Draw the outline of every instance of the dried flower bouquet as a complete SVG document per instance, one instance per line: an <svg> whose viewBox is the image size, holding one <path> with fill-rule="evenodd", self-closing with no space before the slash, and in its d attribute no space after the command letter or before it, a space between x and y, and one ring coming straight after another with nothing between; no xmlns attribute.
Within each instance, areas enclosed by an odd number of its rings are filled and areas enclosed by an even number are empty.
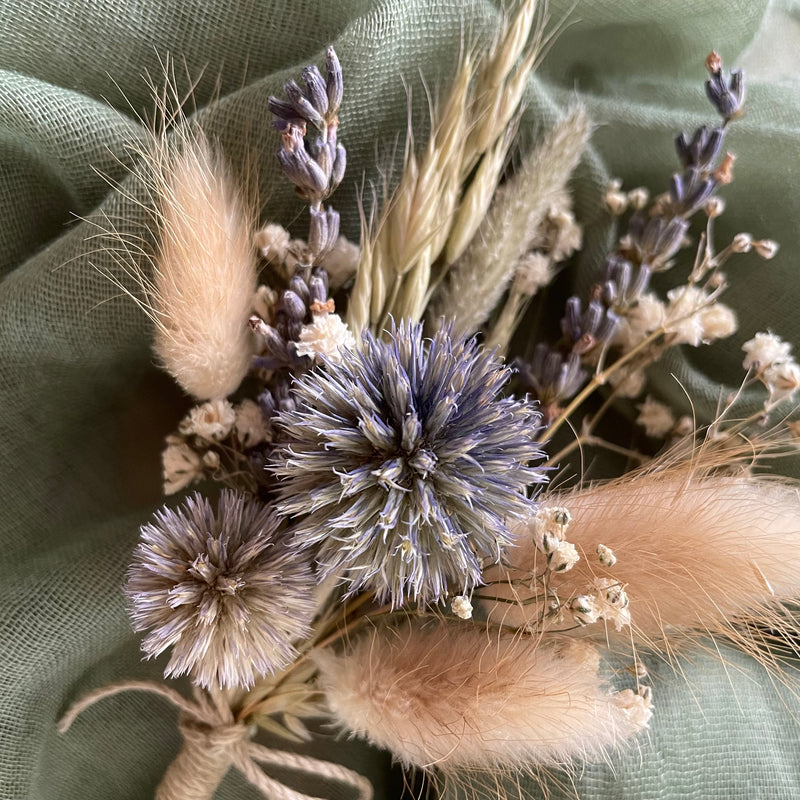
<svg viewBox="0 0 800 800"><path fill-rule="evenodd" d="M338 138L338 113L346 95L342 66L331 48L323 72L311 65L269 102L281 140L278 164L309 208L308 236L294 240L278 221L259 226L252 204L212 142L189 122L142 150L142 176L152 196L157 249L132 261L160 364L197 403L167 440L163 456L165 494L203 488L165 507L143 528L125 586L132 620L148 657L169 653L165 677L189 676L194 686L190 699L166 685L132 682L101 688L73 706L61 722L65 730L90 703L125 689L157 692L179 708L184 746L157 789L159 798L210 798L229 768L236 768L269 798L308 798L269 775L271 765L324 776L369 799L370 782L342 766L258 745L251 738L258 726L293 743L311 737L304 721L320 717L391 752L404 765L468 781L470 773L545 769L606 756L648 727L653 713L652 690L639 653L656 652L669 659L682 642L726 636L781 676L781 657L771 640L791 648L796 625L783 606L800 592L800 503L795 485L762 476L756 468L765 457L792 449L797 426L784 422L800 380L789 346L772 333L757 333L745 344L744 380L765 385L764 407L742 418L733 397L704 431L645 393L647 368L673 347L706 345L736 331L736 312L719 301L729 281L721 267L741 252L772 258L778 245L743 233L718 250L712 232L724 205L717 192L733 179L733 155L723 152L726 132L743 110L744 80L740 70L726 76L719 55L708 56L706 91L720 122L676 138L680 167L661 196L611 183L605 199L609 213L625 218L625 230L586 294L567 298L559 332L552 341L528 341L526 311L582 242L567 186L592 130L583 108L569 109L529 152L512 159L523 89L547 42L534 1L522 0L486 51L465 50L449 88L432 110L430 136L420 150L409 138L400 179L364 212L360 243L345 240L330 200L346 171L346 150ZM625 457L628 465L617 479L556 489L558 472L579 447L606 450ZM628 431L611 440L603 434L605 413L624 398L635 399L647 446L633 449ZM607 681L601 662L612 653L632 666L627 684ZM685 283L660 295L657 275L683 269ZM699 237L690 238L694 218L705 220Z"/></svg>

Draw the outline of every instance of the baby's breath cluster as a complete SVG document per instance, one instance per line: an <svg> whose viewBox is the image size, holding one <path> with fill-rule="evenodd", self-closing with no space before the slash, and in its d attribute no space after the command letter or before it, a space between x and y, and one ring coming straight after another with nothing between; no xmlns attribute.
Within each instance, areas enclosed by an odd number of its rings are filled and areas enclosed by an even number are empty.
<svg viewBox="0 0 800 800"><path fill-rule="evenodd" d="M742 366L767 388L769 395L765 403L765 412L781 402L793 398L800 386L800 367L791 355L791 345L783 341L777 336L769 332L759 332L741 347L746 354Z"/></svg>

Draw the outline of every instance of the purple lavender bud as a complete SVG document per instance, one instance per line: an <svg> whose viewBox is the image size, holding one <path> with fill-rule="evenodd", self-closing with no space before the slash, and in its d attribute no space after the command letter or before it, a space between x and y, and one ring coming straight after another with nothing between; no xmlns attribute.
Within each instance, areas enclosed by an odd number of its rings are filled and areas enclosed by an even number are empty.
<svg viewBox="0 0 800 800"><path fill-rule="evenodd" d="M677 205L681 202L684 194L684 188L682 176L676 173L672 175L670 182L670 196L673 203Z"/></svg>
<svg viewBox="0 0 800 800"><path fill-rule="evenodd" d="M318 68L314 65L306 66L302 71L302 77L306 87L305 95L313 106L321 115L325 115L328 111L329 103L326 90L326 84Z"/></svg>
<svg viewBox="0 0 800 800"><path fill-rule="evenodd" d="M274 327L267 325L262 331L265 341L265 352L270 356L282 361L290 360L290 352L286 341L282 335Z"/></svg>
<svg viewBox="0 0 800 800"><path fill-rule="evenodd" d="M330 181L331 191L338 187L342 180L343 179L346 167L346 153L345 148L341 145L336 145L336 152L333 164Z"/></svg>
<svg viewBox="0 0 800 800"><path fill-rule="evenodd" d="M308 245L310 250L314 257L318 256L322 251L327 243L328 236L327 227L327 216L324 210L318 210L311 206L308 240Z"/></svg>
<svg viewBox="0 0 800 800"><path fill-rule="evenodd" d="M685 214L693 214L709 198L714 191L717 185L716 181L710 178L701 181L696 185L690 193L685 196L682 202L682 209Z"/></svg>
<svg viewBox="0 0 800 800"><path fill-rule="evenodd" d="M312 303L324 304L327 299L327 282L319 275L313 275L309 281L309 286Z"/></svg>
<svg viewBox="0 0 800 800"><path fill-rule="evenodd" d="M307 313L307 309L306 305L300 297L293 291L287 289L282 296L282 308L286 314L288 320L298 321L302 323L305 319Z"/></svg>
<svg viewBox="0 0 800 800"><path fill-rule="evenodd" d="M299 297L305 306L308 306L311 302L310 292L307 284L300 275L294 275L291 279L289 285L289 289Z"/></svg>
<svg viewBox="0 0 800 800"><path fill-rule="evenodd" d="M653 262L663 263L673 256L680 246L689 226L689 221L679 217L673 217L661 231L657 241L656 246L652 252L656 257Z"/></svg>
<svg viewBox="0 0 800 800"><path fill-rule="evenodd" d="M595 335L604 316L604 307L597 301L594 300L589 302L588 306L581 319L581 334L589 333L587 334Z"/></svg>
<svg viewBox="0 0 800 800"><path fill-rule="evenodd" d="M744 96L744 78L741 70L736 70L731 73L730 83L727 82L721 72L714 73L705 85L708 98L717 109L721 116L727 120L736 115L741 109Z"/></svg>
<svg viewBox="0 0 800 800"><path fill-rule="evenodd" d="M604 343L610 341L616 333L620 324L620 319L612 310L607 310L604 315L596 331L595 335L596 341Z"/></svg>
<svg viewBox="0 0 800 800"><path fill-rule="evenodd" d="M647 264L642 264L639 268L638 273L630 291L630 295L628 297L629 302L638 297L648 288L649 282L652 272L651 268Z"/></svg>
<svg viewBox="0 0 800 800"><path fill-rule="evenodd" d="M321 114L317 110L305 96L300 88L294 81L291 80L284 85L284 91L289 102L295 109L298 115L313 125L320 130L324 130L325 124Z"/></svg>
<svg viewBox="0 0 800 800"><path fill-rule="evenodd" d="M272 392L268 389L266 389L257 396L256 400L266 420L270 420L276 411L276 404Z"/></svg>
<svg viewBox="0 0 800 800"><path fill-rule="evenodd" d="M708 136L700 154L699 165L707 169L712 168L721 150L725 134L724 128L719 127L712 130Z"/></svg>
<svg viewBox="0 0 800 800"><path fill-rule="evenodd" d="M572 296L567 299L565 309L565 315L561 321L561 325L564 336L574 341L581 337L581 302L578 296Z"/></svg>
<svg viewBox="0 0 800 800"><path fill-rule="evenodd" d="M334 156L328 143L321 138L317 138L312 148L312 153L316 162L328 178L328 183L330 183L330 177L332 173L334 161Z"/></svg>
<svg viewBox="0 0 800 800"><path fill-rule="evenodd" d="M304 149L291 150L283 149L278 152L277 156L286 175L298 188L301 194L317 197L325 194L328 184L327 176L319 166Z"/></svg>
<svg viewBox="0 0 800 800"><path fill-rule="evenodd" d="M306 123L298 114L293 105L274 96L268 97L268 106L271 113L275 116L279 118L273 123L275 128L282 131L286 129L288 123L301 127Z"/></svg>
<svg viewBox="0 0 800 800"><path fill-rule="evenodd" d="M341 104L343 93L343 79L341 66L337 55L332 47L328 47L326 53L326 70L327 74L326 89L328 99L330 114L336 114Z"/></svg>

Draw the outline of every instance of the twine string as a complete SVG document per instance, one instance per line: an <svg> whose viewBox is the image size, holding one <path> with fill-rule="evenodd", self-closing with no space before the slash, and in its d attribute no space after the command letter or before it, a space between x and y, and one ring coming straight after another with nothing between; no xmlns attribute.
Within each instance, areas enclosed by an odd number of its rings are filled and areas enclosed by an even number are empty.
<svg viewBox="0 0 800 800"><path fill-rule="evenodd" d="M293 789L266 774L257 764L277 766L320 778L336 781L355 790L357 800L372 800L373 790L368 780L356 772L337 764L302 755L272 749L250 742L251 728L243 723L234 721L230 709L215 708L205 697L196 693L196 701L189 700L176 691L157 683L146 681L128 681L107 686L90 692L71 706L58 723L59 732L65 733L82 712L102 699L127 691L146 691L162 697L180 709L179 728L184 742L178 755L168 768L156 791L156 800L210 800L229 769L234 766L269 800L322 800Z"/></svg>

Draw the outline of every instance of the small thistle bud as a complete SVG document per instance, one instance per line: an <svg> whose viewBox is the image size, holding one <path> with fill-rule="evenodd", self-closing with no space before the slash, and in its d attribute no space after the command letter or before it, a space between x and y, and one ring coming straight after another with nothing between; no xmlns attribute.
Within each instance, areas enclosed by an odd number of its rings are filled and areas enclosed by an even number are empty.
<svg viewBox="0 0 800 800"><path fill-rule="evenodd" d="M735 253L746 253L750 251L753 245L753 241L752 236L748 233L739 233L734 238L731 244L731 250Z"/></svg>
<svg viewBox="0 0 800 800"><path fill-rule="evenodd" d="M460 595L453 598L451 605L453 613L460 618L466 620L472 618L473 608L471 602L466 596Z"/></svg>
<svg viewBox="0 0 800 800"><path fill-rule="evenodd" d="M766 260L772 259L778 251L779 247L778 243L773 240L767 239L755 240L752 243L753 248L760 257Z"/></svg>
<svg viewBox="0 0 800 800"><path fill-rule="evenodd" d="M597 551L598 559L602 565L610 568L616 564L617 560L616 556L612 549L601 543L597 547Z"/></svg>

